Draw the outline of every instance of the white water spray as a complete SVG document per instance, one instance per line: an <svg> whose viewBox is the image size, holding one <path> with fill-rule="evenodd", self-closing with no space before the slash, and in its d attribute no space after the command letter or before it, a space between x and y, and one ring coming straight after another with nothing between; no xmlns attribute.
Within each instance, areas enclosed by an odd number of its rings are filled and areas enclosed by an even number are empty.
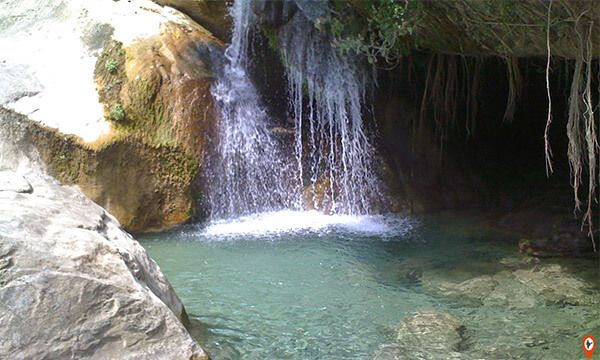
<svg viewBox="0 0 600 360"><path fill-rule="evenodd" d="M234 23L231 43L225 51L225 64L212 91L220 111L217 154L210 156L212 173L209 179L209 202L212 220L231 218L257 213L284 210L301 210L304 206L332 214L358 215L371 213L373 200L379 197L378 181L372 166L374 151L361 118L368 75L358 59L341 56L333 46L329 35L316 29L308 14L322 14L329 11L327 2L296 2L301 9L280 32L281 49L284 55L295 127L295 161L291 144L285 144L269 130L271 122L247 73L249 37L255 19L252 10L252 0L237 0L230 10Z"/></svg>
<svg viewBox="0 0 600 360"><path fill-rule="evenodd" d="M247 73L249 37L252 25L251 1L235 1L230 10L234 23L231 43L225 51L226 64L212 90L212 94L217 102L221 116L218 132L219 139L217 153L211 158L212 175L209 180L209 204L212 219L225 218L259 212L281 209L299 208L299 192L295 164L290 152L286 154L280 141L268 128L271 122Z"/></svg>
<svg viewBox="0 0 600 360"><path fill-rule="evenodd" d="M280 39L283 50L296 129L296 156L304 180L309 189L309 205L331 213L364 214L373 211L372 204L380 198L378 179L373 169L374 150L369 140L362 116L362 110L365 100L365 91L368 80L368 70L359 59L341 55L333 45L333 40L327 32L317 29L309 17L316 14L325 15L329 11L328 2L295 1L301 9L282 30Z"/></svg>

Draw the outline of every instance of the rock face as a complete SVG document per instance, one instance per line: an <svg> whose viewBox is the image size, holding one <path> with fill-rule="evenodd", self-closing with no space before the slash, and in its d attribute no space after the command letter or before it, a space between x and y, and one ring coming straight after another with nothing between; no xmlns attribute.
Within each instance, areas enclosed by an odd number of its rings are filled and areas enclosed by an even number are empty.
<svg viewBox="0 0 600 360"><path fill-rule="evenodd" d="M380 176L392 198L399 199L392 207L395 211L402 210L418 213L437 211L447 209L471 209L481 207L486 203L486 186L475 173L458 159L452 158L451 153L441 147L434 131L425 126L416 126L421 115L418 109L419 99L413 96L409 83L397 82L391 73L381 77L377 94L374 100L375 117L380 135L379 141L381 155L385 160ZM433 119L425 118L424 123Z"/></svg>
<svg viewBox="0 0 600 360"><path fill-rule="evenodd" d="M0 54L0 107L14 112L3 110L0 114L0 127L14 127L18 112L39 123L20 127L28 132L25 136L30 143L37 146L50 174L63 183L78 184L84 193L117 217L126 229L137 232L167 229L186 221L194 214L195 199L192 190L214 127L215 113L210 88L213 80L212 63L213 53L220 53L223 43L187 16L172 8L158 5L148 0L114 1L61 0L20 2L10 0L0 4L0 46L13 50Z"/></svg>
<svg viewBox="0 0 600 360"><path fill-rule="evenodd" d="M179 319L185 319L185 310L162 272L137 241L121 230L117 221L103 209L92 202L74 187L64 187L44 175L29 172L25 176L33 191L24 192L10 182L0 182L0 309L0 357L13 359L26 358L114 358L209 359L206 354L187 332ZM16 179L23 185L22 175L4 171L1 176Z"/></svg>
<svg viewBox="0 0 600 360"><path fill-rule="evenodd" d="M203 26L224 41L230 37L231 19L228 14L227 7L231 1L199 0L153 0L156 4L172 7L184 13Z"/></svg>
<svg viewBox="0 0 600 360"><path fill-rule="evenodd" d="M15 145L24 149L36 149L48 172L65 184L78 184L84 193L116 216L129 231L141 231L158 230L171 227L188 220L193 210L192 183L198 170L197 159L187 154L181 149L175 146L152 146L130 138L108 143L96 150L81 144L75 136L68 136L42 126L16 113L0 108L0 141L11 141Z"/></svg>

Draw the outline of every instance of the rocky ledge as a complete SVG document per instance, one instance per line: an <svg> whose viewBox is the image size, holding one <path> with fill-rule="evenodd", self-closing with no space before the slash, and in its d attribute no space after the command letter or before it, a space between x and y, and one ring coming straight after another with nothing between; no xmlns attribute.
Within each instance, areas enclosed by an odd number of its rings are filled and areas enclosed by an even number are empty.
<svg viewBox="0 0 600 360"><path fill-rule="evenodd" d="M45 175L30 171L6 171L1 172L0 182L0 359L114 358L208 359L207 355L188 333L182 322L186 317L184 308L165 276L139 243L121 229L117 221L103 209L84 196L76 187L62 186Z"/></svg>

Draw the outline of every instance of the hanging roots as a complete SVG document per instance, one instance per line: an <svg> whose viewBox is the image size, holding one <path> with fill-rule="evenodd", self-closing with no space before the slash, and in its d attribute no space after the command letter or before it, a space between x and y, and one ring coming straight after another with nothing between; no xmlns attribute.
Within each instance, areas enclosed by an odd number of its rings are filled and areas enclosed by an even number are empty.
<svg viewBox="0 0 600 360"><path fill-rule="evenodd" d="M507 71L507 75L509 88L507 102L503 119L504 121L509 122L513 119L516 109L516 107L521 96L522 84L523 79L522 78L518 62L518 58L514 56L506 58Z"/></svg>
<svg viewBox="0 0 600 360"><path fill-rule="evenodd" d="M436 132L440 139L440 145L443 149L444 140L448 138L450 129L457 129L461 123L457 109L458 103L466 103L466 111L462 125L468 137L474 135L478 110L478 98L483 60L479 57L468 57L457 55L431 54L428 60L424 90L421 99L419 122L417 131L422 130L425 117L429 110L432 115Z"/></svg>
<svg viewBox="0 0 600 360"><path fill-rule="evenodd" d="M599 180L600 152L597 129L595 121L600 111L600 79L593 79L594 50L593 45L594 27L592 22L585 23L577 21L575 25L578 38L577 55L573 61L561 61L558 69L560 73L570 77L570 89L568 95L568 119L566 131L568 142L567 154L570 168L576 213L584 209L582 228L586 227L595 249L592 212ZM418 127L415 131L422 129L426 113L431 113L440 142L441 153L450 128L455 128L462 121L467 138L474 135L478 110L478 99L483 63L483 57L467 57L459 55L431 54L428 59L425 83L421 101L421 106ZM508 93L503 121L512 121L522 92L523 79L519 66L518 58L514 56L504 56L507 69ZM550 147L549 133L552 122L552 101L550 91L551 52L550 41L550 17L552 1L548 5L546 32L547 59L546 64L546 94L548 98L548 111L546 125L544 131L544 149L546 160L546 171L549 176L552 172L552 151ZM462 102L465 106L465 117L457 115L457 105ZM599 94L594 95L594 81L598 82ZM582 199L581 188L587 184L587 192ZM584 202L585 208L581 209Z"/></svg>
<svg viewBox="0 0 600 360"><path fill-rule="evenodd" d="M588 234L591 238L595 249L595 242L593 236L592 205L595 200L596 186L599 180L597 162L599 150L596 129L594 107L592 93L592 64L593 60L592 43L592 23L582 32L578 31L579 45L579 52L575 61L570 91L567 129L568 143L568 156L575 201L575 212L579 211L581 207L580 195L579 191L582 184L582 175L587 169L587 204L583 218L582 227L587 226Z"/></svg>
<svg viewBox="0 0 600 360"><path fill-rule="evenodd" d="M597 128L600 109L600 33L600 9L594 1L570 0L491 2L464 0L424 0L422 21L417 25L421 48L433 50L428 60L418 125L412 129L418 131L423 128L426 113L431 114L442 149L449 130L461 127L468 138L474 135L478 110L478 96L484 58L497 57L504 59L507 71L508 93L503 122L511 121L521 98L523 79L519 64L519 57L546 56L546 95L548 99L548 108L543 137L546 171L548 176L553 173L552 152L549 139L552 122L552 102L550 84L550 72L555 70L561 88L568 89L568 118L566 130L568 141L567 155L570 169L576 213L583 210L582 229L586 228L594 246L592 209L598 195L597 188L600 182L600 151ZM457 103L464 104L465 113L457 114ZM550 68L554 62L558 65L554 70ZM598 71L598 78L593 78L594 71ZM539 18L546 18L540 25Z"/></svg>

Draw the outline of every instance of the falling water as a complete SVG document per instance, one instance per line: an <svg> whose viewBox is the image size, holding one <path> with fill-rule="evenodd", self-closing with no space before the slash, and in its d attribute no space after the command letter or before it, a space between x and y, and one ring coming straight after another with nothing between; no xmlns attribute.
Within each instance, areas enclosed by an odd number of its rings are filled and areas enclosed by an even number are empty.
<svg viewBox="0 0 600 360"><path fill-rule="evenodd" d="M225 50L225 66L221 68L212 92L221 114L218 132L219 137L218 152L211 157L212 172L209 184L209 202L212 219L222 219L260 212L292 209L313 208L333 214L368 214L372 209L373 200L379 197L378 182L372 167L374 151L368 137L362 117L368 73L359 60L339 54L327 33L316 29L313 20L327 14L329 9L326 1L295 1L300 9L280 31L280 42L286 68L295 127L295 146L284 142L269 129L272 122L261 103L256 89L248 77L248 58L249 36L255 20L251 0L237 0L229 11L234 21L231 45Z"/></svg>
<svg viewBox="0 0 600 360"><path fill-rule="evenodd" d="M212 89L212 94L220 111L221 116L218 132L219 139L217 153L212 155L211 163L212 172L209 183L209 204L212 219L224 218L265 211L299 208L299 184L292 152L288 154L283 151L284 147L269 128L271 122L247 73L249 36L253 22L252 1L235 1L229 12L234 21L231 44L225 49L225 65L218 74L218 79Z"/></svg>
<svg viewBox="0 0 600 360"><path fill-rule="evenodd" d="M373 170L374 150L367 135L361 111L365 101L365 91L368 80L368 70L358 58L341 55L333 45L331 35L315 27L313 20L328 14L328 1L296 0L299 10L292 19L281 31L280 40L283 49L291 100L296 127L296 156L302 179L309 190L305 200L313 203L307 205L334 213L362 214L371 212L373 201L379 198L378 180Z"/></svg>

